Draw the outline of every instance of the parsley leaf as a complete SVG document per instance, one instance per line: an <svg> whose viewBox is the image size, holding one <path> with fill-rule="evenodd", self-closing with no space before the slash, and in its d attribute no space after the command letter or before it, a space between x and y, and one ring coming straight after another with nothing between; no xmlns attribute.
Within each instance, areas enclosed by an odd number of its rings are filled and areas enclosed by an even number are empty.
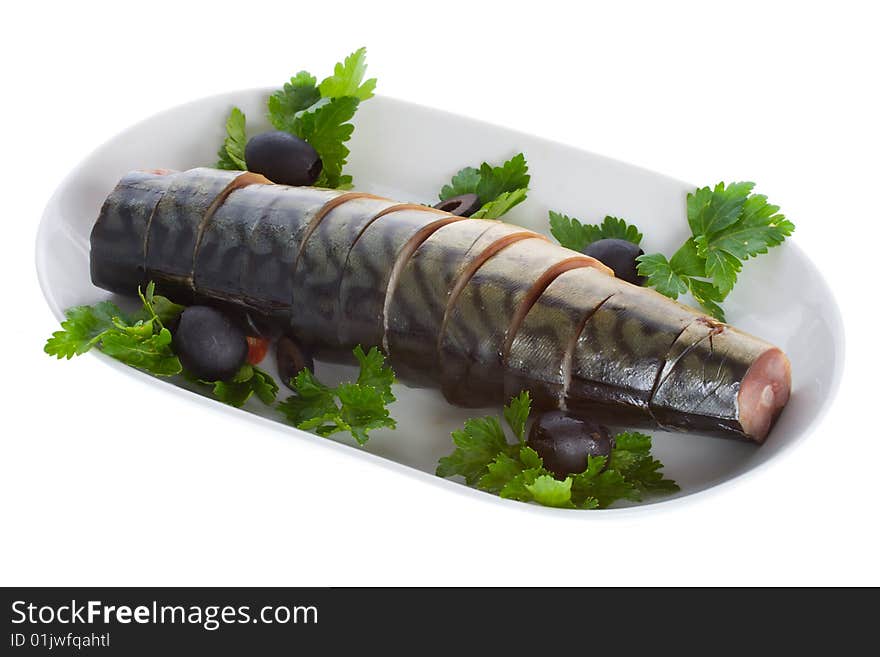
<svg viewBox="0 0 880 657"><path fill-rule="evenodd" d="M702 187L687 196L687 216L692 235L668 261L662 254L649 254L638 257L638 272L648 279L647 284L673 299L688 291L707 312L718 319L725 320L721 304L734 287L744 261L782 243L794 231L794 225L779 213L779 207L768 203L766 196L751 193L755 183L741 182L727 185L719 182L714 188Z"/></svg>
<svg viewBox="0 0 880 657"><path fill-rule="evenodd" d="M218 152L218 161L214 164L215 168L223 170L242 170L239 166L228 154L224 144Z"/></svg>
<svg viewBox="0 0 880 657"><path fill-rule="evenodd" d="M168 328L162 328L154 335L150 329L149 335L145 337L134 335L130 332L116 331L109 331L101 338L101 351L126 364L159 376L172 376L178 374L182 371L181 364L170 348L172 336Z"/></svg>
<svg viewBox="0 0 880 657"><path fill-rule="evenodd" d="M549 215L550 219L551 233L562 246L581 252L589 245L601 239L613 238L626 240L638 245L643 237L642 233L634 226L627 224L625 220L611 216L606 216L601 225L589 224L582 224L578 219L550 210Z"/></svg>
<svg viewBox="0 0 880 657"><path fill-rule="evenodd" d="M614 467L618 471L630 482L635 486L640 495L657 491L664 492L675 492L680 489L673 480L666 479L660 471L663 466L661 462L651 456L652 440L650 436L639 432L622 432L615 437L615 445L611 455L611 461Z"/></svg>
<svg viewBox="0 0 880 657"><path fill-rule="evenodd" d="M571 501L572 493L571 495L572 480L570 476L561 481L548 474L541 474L535 478L532 484L527 483L523 485L529 492L534 500L540 504L547 506L565 508L570 508L574 506Z"/></svg>
<svg viewBox="0 0 880 657"><path fill-rule="evenodd" d="M442 187L439 196L441 201L460 195L473 193L477 195L482 207L472 215L474 218L497 219L526 198L530 177L527 163L523 154L519 153L499 166L493 166L486 162L482 163L479 169L472 167L465 167L452 177L451 183Z"/></svg>
<svg viewBox="0 0 880 657"><path fill-rule="evenodd" d="M126 317L117 306L110 302L101 302L93 306L79 306L68 309L65 313L67 318L62 324L62 330L54 333L43 348L45 352L58 358L68 358L85 353L96 346L105 353L129 365L159 376L171 376L180 373L182 369L179 361L171 349L171 333L162 324L180 312L181 307L160 296L154 294L155 287L151 282L145 293L138 289L143 306L140 312L132 317Z"/></svg>
<svg viewBox="0 0 880 657"><path fill-rule="evenodd" d="M483 204L496 200L502 193L515 191L521 189L527 189L530 181L527 164L523 153L519 153L504 163L499 167L483 162L480 167L480 178L475 192Z"/></svg>
<svg viewBox="0 0 880 657"><path fill-rule="evenodd" d="M619 499L640 500L638 490L634 483L628 481L622 473L616 469L611 467L606 468L606 458L602 456L588 457L588 465L585 471L574 476L572 485L573 493L582 507L586 503L589 507L606 508ZM611 464L616 465L612 455Z"/></svg>
<svg viewBox="0 0 880 657"><path fill-rule="evenodd" d="M337 387L336 394L341 404L341 426L345 426L360 445L366 444L369 438L368 434L370 430L382 428L396 428L396 421L391 418L386 406L386 399L383 391L371 386L352 383L343 383Z"/></svg>
<svg viewBox="0 0 880 657"><path fill-rule="evenodd" d="M737 221L746 200L754 186L752 182L734 183L727 186L722 182L716 185L714 189L707 187L698 189L687 196L687 218L693 235L707 235L723 229Z"/></svg>
<svg viewBox="0 0 880 657"><path fill-rule="evenodd" d="M451 455L440 459L436 472L441 477L463 476L467 484L509 499L562 508L604 508L621 499L638 501L648 493L670 493L679 489L674 482L664 478L660 471L662 464L651 457L651 437L634 432L618 434L610 457L589 457L586 471L560 479L544 468L542 459L535 450L525 444L525 427L529 414L531 401L527 392L522 392L505 407L502 414L507 425L520 442L514 444L508 443L503 427L496 417L474 418L466 421L463 429L452 433L456 448Z"/></svg>
<svg viewBox="0 0 880 657"><path fill-rule="evenodd" d="M185 308L181 305L175 303L163 296L155 294L155 283L151 280L147 285L145 292L138 288L138 294L143 307L138 317L146 321L152 319L157 321L162 325L166 324L176 318Z"/></svg>
<svg viewBox="0 0 880 657"><path fill-rule="evenodd" d="M315 105L322 97L316 85L316 78L306 71L300 71L284 85L282 89L275 92L267 100L269 121L276 129L296 134L296 124L301 113Z"/></svg>
<svg viewBox="0 0 880 657"><path fill-rule="evenodd" d="M113 317L122 317L122 312L115 304L105 301L92 306L76 306L64 311L67 319L61 323L62 330L54 332L44 347L45 353L61 358L69 359L74 356L83 354L100 341L101 337L108 331L114 329Z"/></svg>
<svg viewBox="0 0 880 657"><path fill-rule="evenodd" d="M350 186L352 181L351 176L342 175L342 170L350 151L345 145L352 135L354 127L349 121L353 118L359 103L357 98L349 96L334 99L315 110L304 113L294 127L297 135L314 147L321 159L323 168L316 185L334 188L345 188Z"/></svg>
<svg viewBox="0 0 880 657"><path fill-rule="evenodd" d="M356 383L343 383L332 389L319 381L309 369L302 369L291 383L296 393L277 406L290 423L301 429L310 430L324 437L340 432L349 432L361 446L369 440L369 431L380 428L396 428L396 423L385 406L395 400L390 388L394 380L393 371L384 364L384 356L374 347L365 353L359 345L353 352L360 365L360 372Z"/></svg>
<svg viewBox="0 0 880 657"><path fill-rule="evenodd" d="M309 369L304 368L297 375L292 382L297 394L289 397L279 405L279 409L283 412L289 422L302 429L309 430L316 430L339 414L339 409L335 401L334 391L318 381ZM319 431L315 431L322 435L329 435Z"/></svg>
<svg viewBox="0 0 880 657"><path fill-rule="evenodd" d="M506 451L508 444L498 419L494 417L468 419L465 423L463 429L452 432L452 438L456 448L452 454L439 460L436 475L443 477L462 475L469 485L475 485L489 470L489 464L500 454Z"/></svg>
<svg viewBox="0 0 880 657"><path fill-rule="evenodd" d="M470 484L478 483L478 487L484 490L498 494L512 481L524 474L524 466L521 458L517 459L509 455L504 451L500 451L486 466L486 471L478 479L471 477ZM453 476L441 474L439 467L437 474L441 476Z"/></svg>
<svg viewBox="0 0 880 657"><path fill-rule="evenodd" d="M779 206L770 204L764 195L754 194L745 199L739 221L709 238L701 241L706 253L714 250L723 251L741 260L747 259L767 252L769 248L781 244L794 230L794 225L779 213Z"/></svg>
<svg viewBox="0 0 880 657"><path fill-rule="evenodd" d="M485 204L471 216L472 218L493 219L497 219L508 212L511 209L526 199L527 192L527 188L521 188L510 192L502 192L496 199Z"/></svg>
<svg viewBox="0 0 880 657"><path fill-rule="evenodd" d="M363 81L366 70L366 48L362 47L345 58L344 62L335 65L333 74L322 81L319 88L321 97L329 98L354 97L361 101L371 98L377 82L374 78Z"/></svg>
<svg viewBox="0 0 880 657"><path fill-rule="evenodd" d="M443 186L439 195L440 200L444 201L450 198L464 194L475 193L480 180L480 170L473 167L465 167L453 176L450 184Z"/></svg>
<svg viewBox="0 0 880 657"><path fill-rule="evenodd" d="M212 392L217 399L234 407L241 407L254 395L266 405L270 406L275 402L279 388L273 378L266 372L250 364L244 364L231 379L224 381L211 382L203 381L200 382L212 386Z"/></svg>
<svg viewBox="0 0 880 657"><path fill-rule="evenodd" d="M733 222L729 223L723 228L695 236L694 241L699 255L706 260L706 275L725 297L733 287L744 261L759 254L766 253L769 247L778 245L794 231L794 225L778 212L779 207L768 203L765 195L751 195L741 204L739 217Z"/></svg>
<svg viewBox="0 0 880 657"><path fill-rule="evenodd" d="M233 107L226 122L226 137L223 145L218 152L218 161L215 168L231 170L247 170L244 153L247 140L245 128L246 118L239 108Z"/></svg>
<svg viewBox="0 0 880 657"><path fill-rule="evenodd" d="M391 391L391 387L394 382L394 374L391 368L385 366L383 354L377 348L372 348L367 354L359 344L353 351L360 366L360 371L357 381L358 385L377 389L386 404L396 400Z"/></svg>
<svg viewBox="0 0 880 657"><path fill-rule="evenodd" d="M508 405L503 409L503 417L521 444L525 442L525 429L529 414L531 401L528 391L523 391L517 396L512 398Z"/></svg>
<svg viewBox="0 0 880 657"><path fill-rule="evenodd" d="M644 255L639 257L638 273L647 278L646 284L664 295L674 299L688 291L688 282L677 273L664 255L658 254Z"/></svg>

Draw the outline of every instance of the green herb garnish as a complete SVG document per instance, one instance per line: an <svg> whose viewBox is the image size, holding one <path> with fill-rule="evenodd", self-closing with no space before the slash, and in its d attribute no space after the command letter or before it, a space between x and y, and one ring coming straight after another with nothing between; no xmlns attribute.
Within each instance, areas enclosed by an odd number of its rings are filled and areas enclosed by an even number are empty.
<svg viewBox="0 0 880 657"><path fill-rule="evenodd" d="M138 293L142 303L141 309L132 316L127 316L112 302L101 302L93 306L77 306L66 311L67 320L62 323L62 330L55 332L45 345L44 351L59 358L68 358L85 353L96 346L103 352L124 363L158 376L186 375L192 380L210 387L216 399L240 408L254 394L267 405L273 405L279 388L269 374L252 365L246 364L228 381L199 381L182 370L181 363L171 349L172 333L165 325L182 312L185 308L155 293L155 284L151 281L143 292L139 287Z"/></svg>
<svg viewBox="0 0 880 657"><path fill-rule="evenodd" d="M320 156L323 166L321 174L315 184L320 187L339 188L345 189L352 187L352 176L341 174L350 151L345 144L350 138L355 128L349 121L353 118L360 101L355 97L347 96L333 99L328 103L315 110L303 113L295 122L294 130L295 134L313 146Z"/></svg>
<svg viewBox="0 0 880 657"><path fill-rule="evenodd" d="M497 219L526 198L530 177L527 163L523 154L519 153L500 166L493 166L486 162L482 163L479 169L472 167L463 168L454 176L449 184L443 186L439 195L441 201L464 194L476 194L481 204L480 209L472 216L476 218Z"/></svg>
<svg viewBox="0 0 880 657"><path fill-rule="evenodd" d="M275 128L296 135L313 146L322 160L323 169L315 185L333 188L349 188L353 182L351 176L341 173L350 152L345 144L351 136L355 127L350 123L360 102L372 98L376 83L375 77L364 81L366 69L366 48L360 48L334 67L334 73L318 84L317 79L307 71L300 71L281 89L272 94L267 102L269 120ZM246 143L245 116L237 107L233 107L226 124L226 139L218 154L217 168L245 170L244 150Z"/></svg>
<svg viewBox="0 0 880 657"><path fill-rule="evenodd" d="M245 155L245 149L247 141L246 132L246 118L243 112L237 107L233 107L226 122L226 136L223 144L218 152L218 161L215 168L227 170L246 170Z"/></svg>
<svg viewBox="0 0 880 657"><path fill-rule="evenodd" d="M614 238L626 240L638 245L641 241L643 236L635 226L629 225L622 219L611 216L606 216L601 224L582 224L578 219L550 210L549 215L550 219L551 233L562 246L581 252L585 248L598 240Z"/></svg>
<svg viewBox="0 0 880 657"><path fill-rule="evenodd" d="M320 95L324 98L354 97L361 101L366 100L373 97L377 81L374 77L364 81L367 66L366 61L366 48L362 47L350 55L342 62L335 65L333 74L322 81L319 86Z"/></svg>
<svg viewBox="0 0 880 657"><path fill-rule="evenodd" d="M155 285L151 282L147 287L145 293L138 290L142 303L142 309L132 317L127 316L114 304L107 301L91 306L78 306L68 309L65 313L67 319L61 323L62 330L55 332L43 348L45 352L58 358L70 358L84 353L95 347L124 363L158 376L172 376L180 373L182 369L179 361L171 349L171 332L163 325L181 312L183 307L173 303L166 298L155 294Z"/></svg>
<svg viewBox="0 0 880 657"><path fill-rule="evenodd" d="M687 196L687 218L692 235L670 259L659 252L638 257L638 273L647 278L646 284L672 299L689 292L705 311L721 321L726 321L721 304L733 288L744 261L782 243L794 230L794 225L779 213L779 207L768 203L766 196L751 193L755 183L748 182L700 188ZM551 233L562 246L579 251L599 239L612 238L625 239L639 245L643 236L635 226L629 225L622 219L607 216L601 225L583 225L576 219L551 211L550 216Z"/></svg>
<svg viewBox="0 0 880 657"><path fill-rule="evenodd" d="M638 272L648 278L648 283L660 292L674 299L688 290L708 313L724 322L724 314L720 304L732 290L745 260L767 252L769 248L780 244L793 232L795 225L779 213L779 207L768 202L766 196L752 193L754 182L741 182L727 185L719 182L714 188L702 187L687 196L687 217L692 235L669 260L661 254L647 254L639 257Z"/></svg>
<svg viewBox="0 0 880 657"><path fill-rule="evenodd" d="M394 381L393 371L384 364L384 357L375 346L366 353L359 345L353 352L360 365L358 381L342 383L335 387L330 387L320 382L309 369L302 369L291 383L297 393L279 404L279 408L290 423L301 429L309 430L326 437L339 432L349 432L361 446L367 443L370 430L381 428L396 428L396 422L391 416L386 406L395 400L390 388Z"/></svg>
<svg viewBox="0 0 880 657"><path fill-rule="evenodd" d="M585 471L560 480L543 467L543 461L536 451L526 444L525 429L531 402L527 392L522 392L505 407L503 414L506 424L516 438L516 442L510 443L498 417L475 418L466 421L463 429L453 432L452 437L456 448L451 455L440 459L436 472L441 477L463 476L467 484L506 498L563 508L604 508L621 499L640 501L646 494L666 494L679 490L674 481L664 478L661 472L662 464L651 456L651 437L642 433L629 432L617 434L609 460L602 456L588 458L588 465Z"/></svg>
<svg viewBox="0 0 880 657"><path fill-rule="evenodd" d="M204 386L209 386L214 397L220 401L237 408L242 407L251 397L256 396L264 405L271 406L275 403L279 389L278 385L270 374L246 362L232 377L226 380L210 381L198 379L186 372L183 373L189 380Z"/></svg>

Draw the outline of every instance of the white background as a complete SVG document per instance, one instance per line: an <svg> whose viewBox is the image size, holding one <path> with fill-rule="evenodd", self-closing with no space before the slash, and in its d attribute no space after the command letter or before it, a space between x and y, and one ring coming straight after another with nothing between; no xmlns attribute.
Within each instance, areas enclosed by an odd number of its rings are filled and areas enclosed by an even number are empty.
<svg viewBox="0 0 880 657"><path fill-rule="evenodd" d="M2 288L2 448L0 464L0 585L674 584L879 584L877 380L878 160L878 19L869 3L559 3L544 1L522 3L310 2L258 3L14 3L5 9L0 53L4 166ZM698 183L738 179L755 180L797 225L795 240L817 261L838 296L847 329L847 364L838 400L818 431L756 473L710 493L635 516L582 513L560 518L482 501L277 431L255 431L247 418L205 411L169 391L115 373L91 356L60 364L40 352L55 325L36 283L33 242L43 205L66 172L93 148L133 122L190 99L237 88L279 84L300 68L325 72L340 56L367 44L371 73L379 77L379 92L549 137Z"/></svg>

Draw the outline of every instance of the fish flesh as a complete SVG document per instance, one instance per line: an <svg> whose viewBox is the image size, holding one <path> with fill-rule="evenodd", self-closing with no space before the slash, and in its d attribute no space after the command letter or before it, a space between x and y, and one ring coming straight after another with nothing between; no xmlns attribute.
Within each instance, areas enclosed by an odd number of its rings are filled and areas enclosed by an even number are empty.
<svg viewBox="0 0 880 657"><path fill-rule="evenodd" d="M125 175L105 201L91 235L91 274L94 285L127 295L150 280L175 301L213 303L255 314L310 345L323 359L343 359L357 345L382 348L399 378L410 385L439 387L452 404L474 407L499 403L526 389L539 409L557 409L610 423L690 431L763 442L790 397L791 378L789 360L779 348L645 288L619 280L600 261L554 244L538 233L498 221L464 218L432 208L357 192L277 185L256 174L200 168L181 172L137 171Z"/></svg>

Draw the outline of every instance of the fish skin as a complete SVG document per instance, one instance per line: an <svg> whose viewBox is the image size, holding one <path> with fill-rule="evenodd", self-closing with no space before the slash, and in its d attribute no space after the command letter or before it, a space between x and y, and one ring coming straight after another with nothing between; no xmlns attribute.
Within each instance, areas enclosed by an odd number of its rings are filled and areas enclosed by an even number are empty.
<svg viewBox="0 0 880 657"><path fill-rule="evenodd" d="M574 413L597 418L601 421L624 422L638 426L650 424L653 420L649 405L654 386L672 348L684 330L702 315L653 291L625 284L616 279L618 289L587 320L574 346L570 381L566 393L566 407Z"/></svg>
<svg viewBox="0 0 880 657"><path fill-rule="evenodd" d="M133 171L123 177L105 201L90 236L92 255L90 262L91 281L97 286L118 293L129 294L146 282L144 274L145 244L150 220L157 205L171 182L171 176L155 174L143 171Z"/></svg>
<svg viewBox="0 0 880 657"><path fill-rule="evenodd" d="M265 195L260 186L252 185L233 191L211 217L204 229L193 268L194 287L205 297L217 297L244 305L245 299L242 277L250 254L248 241L253 228L263 215L262 211L254 212L257 203L264 199Z"/></svg>
<svg viewBox="0 0 880 657"><path fill-rule="evenodd" d="M367 226L352 246L343 269L339 292L340 317L337 326L338 343L347 351L359 344L365 347L382 346L384 333L384 308L392 271L402 252L414 240L428 238L426 231L435 231L448 223L462 221L463 217L457 217L428 208L395 210L380 217Z"/></svg>
<svg viewBox="0 0 880 657"><path fill-rule="evenodd" d="M302 238L311 221L326 203L344 193L339 191L305 187L272 186L252 185L254 197L265 199L254 207L265 208L248 235L247 247L248 253L242 275L242 293L247 304L269 316L277 316L289 320L295 300L294 293L294 269L300 249Z"/></svg>
<svg viewBox="0 0 880 657"><path fill-rule="evenodd" d="M340 318L339 289L345 263L352 246L357 238L379 213L399 204L389 199L363 197L350 200L329 211L313 231L301 249L293 280L294 296L297 300L297 309L291 316L290 328L293 333L321 356L328 358L338 358L343 351L337 341L337 326Z"/></svg>
<svg viewBox="0 0 880 657"><path fill-rule="evenodd" d="M194 290L191 277L193 259L200 227L207 211L217 197L242 171L226 171L204 168L198 168L172 174L167 189L156 207L148 228L144 266L148 275L155 280L159 291L185 302L193 298Z"/></svg>
<svg viewBox="0 0 880 657"><path fill-rule="evenodd" d="M136 172L123 178L105 202L92 233L91 269L96 285L127 294L149 278L157 281L160 291L185 304L194 296L234 309L259 307L261 315L275 313L274 324L308 335L322 348L349 348L356 342L367 347L384 343L394 365L396 339L424 313L428 335L446 298L434 359L416 346L407 360L454 403L470 407L499 401L525 387L534 394L537 408L563 406L571 413L618 424L647 424L762 442L790 395L790 363L776 347L643 288L639 288L589 269L595 261L566 272L564 266L584 258L535 234L511 244L473 228L475 221L374 197L353 198L329 209L342 192L260 184L256 178L229 183L242 172L191 171L164 175ZM420 256L420 248L439 248L435 259ZM410 283L417 283L422 294L411 295ZM742 399L748 414L737 408Z"/></svg>
<svg viewBox="0 0 880 657"><path fill-rule="evenodd" d="M515 335L504 361L504 396L509 399L523 390L529 391L535 407L546 410L566 408L565 394L570 376L572 351L584 325L596 308L620 290L620 281L592 268L584 267L564 272L552 281L528 312Z"/></svg>
<svg viewBox="0 0 880 657"><path fill-rule="evenodd" d="M385 336L386 352L398 378L412 385L428 385L432 380L433 371L437 366L436 342L453 287L467 266L495 241L512 235L537 236L533 232L496 221L473 219L466 222L458 222L441 227L420 245L402 270L388 307Z"/></svg>
<svg viewBox="0 0 880 657"><path fill-rule="evenodd" d="M515 242L498 252L477 270L448 309L438 341L438 354L442 390L449 403L470 407L477 407L503 400L503 349L512 317L535 283L545 271L565 260L572 252L559 248L539 236Z"/></svg>

